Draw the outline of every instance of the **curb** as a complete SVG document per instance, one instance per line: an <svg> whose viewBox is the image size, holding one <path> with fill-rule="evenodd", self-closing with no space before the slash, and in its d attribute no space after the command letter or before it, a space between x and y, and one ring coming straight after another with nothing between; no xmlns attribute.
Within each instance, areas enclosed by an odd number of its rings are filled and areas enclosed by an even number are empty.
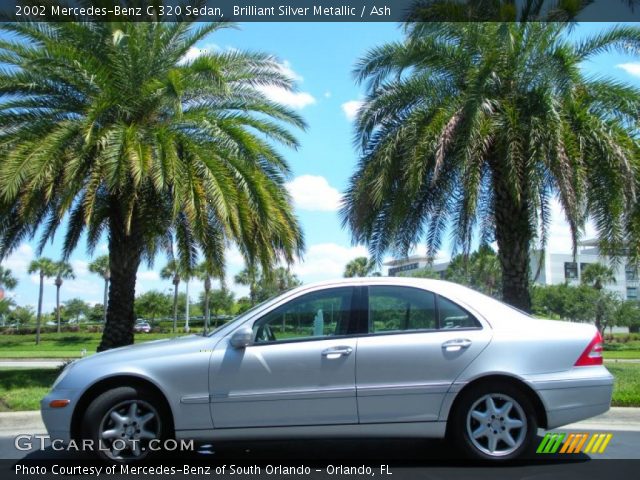
<svg viewBox="0 0 640 480"><path fill-rule="evenodd" d="M22 411L18 412L0 412L0 434L30 433L37 432L44 432L46 431L39 411Z"/></svg>

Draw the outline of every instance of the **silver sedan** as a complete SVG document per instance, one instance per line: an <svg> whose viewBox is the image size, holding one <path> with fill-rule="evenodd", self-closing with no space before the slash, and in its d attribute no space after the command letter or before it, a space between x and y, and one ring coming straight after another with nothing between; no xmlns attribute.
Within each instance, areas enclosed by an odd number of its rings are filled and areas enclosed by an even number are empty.
<svg viewBox="0 0 640 480"><path fill-rule="evenodd" d="M262 304L206 336L191 336L150 342L99 353L73 363L64 370L42 402L42 415L51 438L66 442L88 439L99 445L98 454L110 460L132 461L146 457L151 442L171 438L207 441L316 437L448 437L468 456L499 461L516 458L530 449L539 428L550 429L603 413L609 409L614 379L602 364L602 339L593 325L535 319L496 300L456 284L436 280L397 278L367 278L334 281L297 288Z"/></svg>

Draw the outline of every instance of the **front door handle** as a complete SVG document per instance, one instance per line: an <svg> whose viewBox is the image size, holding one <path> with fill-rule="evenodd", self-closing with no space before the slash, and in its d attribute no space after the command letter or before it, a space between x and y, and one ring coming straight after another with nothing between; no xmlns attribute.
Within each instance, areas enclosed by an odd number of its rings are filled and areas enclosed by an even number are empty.
<svg viewBox="0 0 640 480"><path fill-rule="evenodd" d="M334 359L339 358L342 356L347 356L351 354L353 350L351 347L345 346L334 347L328 348L322 351L321 355L329 359Z"/></svg>
<svg viewBox="0 0 640 480"><path fill-rule="evenodd" d="M446 351L451 352L455 352L470 347L472 343L470 339L453 339L447 341L442 344L442 348Z"/></svg>

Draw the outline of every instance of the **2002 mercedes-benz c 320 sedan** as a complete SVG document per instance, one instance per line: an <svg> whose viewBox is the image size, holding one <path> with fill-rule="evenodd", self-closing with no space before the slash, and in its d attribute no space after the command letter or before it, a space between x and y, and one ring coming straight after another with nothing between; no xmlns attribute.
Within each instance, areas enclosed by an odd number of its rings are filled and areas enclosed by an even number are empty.
<svg viewBox="0 0 640 480"><path fill-rule="evenodd" d="M449 282L401 278L367 278L328 282L296 288L256 307L209 334L155 341L100 353L70 364L61 374L42 403L42 415L50 436L66 442L83 438L101 446L98 453L110 460L130 461L146 457L148 442L172 437L200 441L287 438L348 437L450 437L467 454L480 459L502 460L515 458L527 451L540 428L551 429L605 412L610 406L613 378L602 364L601 335L590 325L536 319L478 292Z"/></svg>

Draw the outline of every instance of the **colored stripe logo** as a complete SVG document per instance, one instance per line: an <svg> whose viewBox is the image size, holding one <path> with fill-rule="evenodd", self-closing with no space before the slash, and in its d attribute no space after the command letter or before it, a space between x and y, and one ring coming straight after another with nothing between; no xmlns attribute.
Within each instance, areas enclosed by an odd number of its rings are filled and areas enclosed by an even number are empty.
<svg viewBox="0 0 640 480"><path fill-rule="evenodd" d="M599 454L604 453L613 435L610 433L596 433L592 434L584 433L546 433L536 451L539 454L553 454L557 453L564 454L571 454L584 453Z"/></svg>

